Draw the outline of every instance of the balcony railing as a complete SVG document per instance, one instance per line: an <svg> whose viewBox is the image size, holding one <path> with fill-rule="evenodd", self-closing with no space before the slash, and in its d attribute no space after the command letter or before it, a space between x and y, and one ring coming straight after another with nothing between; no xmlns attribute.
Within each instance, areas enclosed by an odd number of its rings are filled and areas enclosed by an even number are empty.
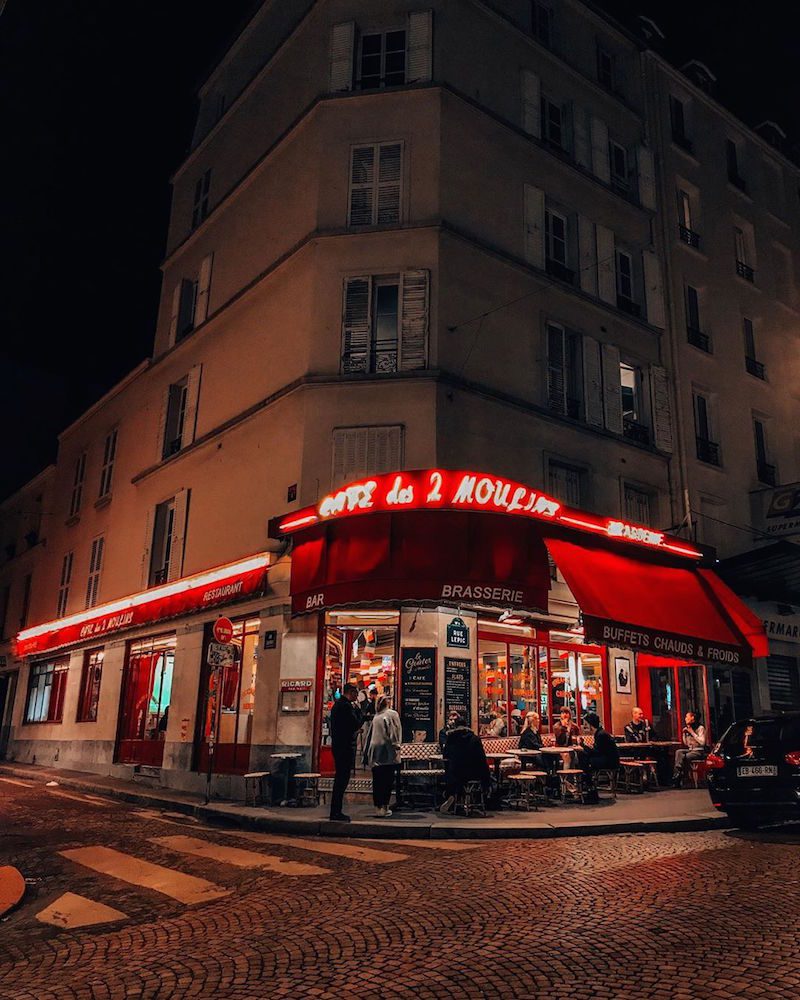
<svg viewBox="0 0 800 1000"><path fill-rule="evenodd" d="M562 263L550 258L546 258L546 272L551 276L570 285L574 285L575 276L575 272Z"/></svg>
<svg viewBox="0 0 800 1000"><path fill-rule="evenodd" d="M641 306L636 302L623 295L617 294L617 306L620 310L638 318L641 314Z"/></svg>
<svg viewBox="0 0 800 1000"><path fill-rule="evenodd" d="M157 586L166 583L168 579L169 567L168 565L153 571L152 570L150 586Z"/></svg>
<svg viewBox="0 0 800 1000"><path fill-rule="evenodd" d="M776 466L760 461L757 464L757 472L759 481L771 486L776 486Z"/></svg>
<svg viewBox="0 0 800 1000"><path fill-rule="evenodd" d="M650 445L650 428L632 418L623 417L623 431L624 437L641 444Z"/></svg>
<svg viewBox="0 0 800 1000"><path fill-rule="evenodd" d="M719 447L718 443L713 442L699 436L696 436L696 449L698 459L711 465L720 466L720 461Z"/></svg>
<svg viewBox="0 0 800 1000"><path fill-rule="evenodd" d="M754 282L754 269L743 261L737 259L736 264L736 272L739 276L752 283Z"/></svg>
<svg viewBox="0 0 800 1000"><path fill-rule="evenodd" d="M672 132L672 140L674 143L685 151L691 154L693 153L693 147L692 143L687 136L683 132L673 129Z"/></svg>
<svg viewBox="0 0 800 1000"><path fill-rule="evenodd" d="M163 458L167 458L175 454L181 450L182 436L179 436L171 440L165 442L162 455Z"/></svg>
<svg viewBox="0 0 800 1000"><path fill-rule="evenodd" d="M695 248L699 248L700 244L700 235L691 229L681 224L679 227L679 231L680 239L689 246Z"/></svg>
<svg viewBox="0 0 800 1000"><path fill-rule="evenodd" d="M746 359L746 369L748 373L760 379L765 380L765 368L764 364L751 357L747 356Z"/></svg>
<svg viewBox="0 0 800 1000"><path fill-rule="evenodd" d="M687 341L693 346L707 353L711 353L711 346L709 336L693 326L687 326Z"/></svg>

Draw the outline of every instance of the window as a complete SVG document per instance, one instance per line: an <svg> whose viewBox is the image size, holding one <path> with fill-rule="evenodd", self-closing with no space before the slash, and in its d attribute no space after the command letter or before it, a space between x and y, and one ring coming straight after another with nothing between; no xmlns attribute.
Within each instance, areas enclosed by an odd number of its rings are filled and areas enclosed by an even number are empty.
<svg viewBox="0 0 800 1000"><path fill-rule="evenodd" d="M696 438L696 453L698 459L712 465L720 465L719 445L713 439L712 433L711 410L710 399L700 392L693 392L693 403Z"/></svg>
<svg viewBox="0 0 800 1000"><path fill-rule="evenodd" d="M103 649L86 650L84 656L77 716L76 722L97 722L99 698L104 654Z"/></svg>
<svg viewBox="0 0 800 1000"><path fill-rule="evenodd" d="M169 387L168 392L167 410L165 432L163 440L162 458L167 458L181 449L185 421L188 386L188 377Z"/></svg>
<svg viewBox="0 0 800 1000"><path fill-rule="evenodd" d="M181 277L174 287L171 308L169 336L171 344L178 343L208 318L213 254L208 254L201 260L198 272L194 275Z"/></svg>
<svg viewBox="0 0 800 1000"><path fill-rule="evenodd" d="M743 327L746 369L749 374L761 379L765 379L765 365L757 360L757 354L754 325L751 319L743 317Z"/></svg>
<svg viewBox="0 0 800 1000"><path fill-rule="evenodd" d="M93 607L97 604L104 551L104 536L99 536L93 540L91 550L87 583L85 606L87 608Z"/></svg>
<svg viewBox="0 0 800 1000"><path fill-rule="evenodd" d="M343 374L368 373L386 373L425 368L427 364L427 349L429 273L421 270L405 272L398 276L371 276L345 279L342 339L342 356L341 369Z"/></svg>
<svg viewBox="0 0 800 1000"><path fill-rule="evenodd" d="M23 577L23 588L21 609L20 622L20 628L24 628L27 623L30 610L30 606L32 585L32 574L28 573Z"/></svg>
<svg viewBox="0 0 800 1000"><path fill-rule="evenodd" d="M766 425L762 419L754 418L753 423L757 476L760 482L775 486L777 479L775 466L769 462Z"/></svg>
<svg viewBox="0 0 800 1000"><path fill-rule="evenodd" d="M625 483L624 488L624 514L626 518L640 524L648 525L652 523L651 498L651 493Z"/></svg>
<svg viewBox="0 0 800 1000"><path fill-rule="evenodd" d="M107 436L105 440L103 458L100 481L99 498L102 498L110 494L112 485L114 464L117 442L117 436L118 432L115 427Z"/></svg>
<svg viewBox="0 0 800 1000"><path fill-rule="evenodd" d="M403 29L380 33L366 34L361 37L358 82L359 87L364 90L403 85L406 81L406 33Z"/></svg>
<svg viewBox="0 0 800 1000"><path fill-rule="evenodd" d="M66 616L73 564L73 552L71 551L64 555L62 562L62 568L59 587L57 603L56 617L59 618Z"/></svg>
<svg viewBox="0 0 800 1000"><path fill-rule="evenodd" d="M70 658L65 657L50 661L31 663L24 720L24 724L45 722L58 723L62 721L64 699Z"/></svg>
<svg viewBox="0 0 800 1000"><path fill-rule="evenodd" d="M177 321L174 340L178 342L187 336L194 328L194 315L197 291L197 281L187 278L182 278L176 290L178 301Z"/></svg>
<svg viewBox="0 0 800 1000"><path fill-rule="evenodd" d="M553 210L547 210L545 214L547 256L548 260L564 266L568 264L568 224L565 216Z"/></svg>
<svg viewBox="0 0 800 1000"><path fill-rule="evenodd" d="M616 69L614 56L598 44L597 49L597 74L598 82L606 89L612 91L615 89L615 71Z"/></svg>
<svg viewBox="0 0 800 1000"><path fill-rule="evenodd" d="M700 245L700 237L695 228L693 216L693 197L689 192L683 189L679 189L677 193L679 226L679 235L681 240L688 245L697 249Z"/></svg>
<svg viewBox="0 0 800 1000"><path fill-rule="evenodd" d="M585 473L581 468L554 460L548 460L548 491L549 495L568 505L580 507L583 501L583 493L582 484Z"/></svg>
<svg viewBox="0 0 800 1000"><path fill-rule="evenodd" d="M192 215L192 229L194 229L207 217L209 209L209 196L211 176L211 169L209 168L196 182L194 191Z"/></svg>
<svg viewBox="0 0 800 1000"><path fill-rule="evenodd" d="M384 225L398 223L400 219L402 148L401 143L382 143L355 147L351 151L351 167L348 222L349 226Z"/></svg>
<svg viewBox="0 0 800 1000"><path fill-rule="evenodd" d="M754 270L752 264L752 254L750 253L751 241L750 234L739 226L734 226L734 234L736 265L736 273L741 277L750 282L754 282Z"/></svg>
<svg viewBox="0 0 800 1000"><path fill-rule="evenodd" d="M635 293L633 263L632 255L626 251L617 248L616 255L617 307L634 315L639 315L639 307L635 300Z"/></svg>
<svg viewBox="0 0 800 1000"><path fill-rule="evenodd" d="M555 323L547 323L548 373L548 406L552 411L579 420L583 412L581 336Z"/></svg>
<svg viewBox="0 0 800 1000"><path fill-rule="evenodd" d="M687 339L690 344L706 352L710 352L711 346L709 336L701 330L700 306L700 295L697 289L687 284L686 293Z"/></svg>
<svg viewBox="0 0 800 1000"><path fill-rule="evenodd" d="M738 147L735 141L728 139L726 142L726 152L727 174L729 182L743 192L746 192L746 184L739 172L739 162L740 156Z"/></svg>
<svg viewBox="0 0 800 1000"><path fill-rule="evenodd" d="M793 657L774 655L767 657L767 678L770 700L770 707L772 711L788 711L795 710L800 700L800 672L797 659Z"/></svg>
<svg viewBox="0 0 800 1000"><path fill-rule="evenodd" d="M671 132L673 142L688 152L692 152L692 146L687 134L686 119L686 108L684 102L671 94L669 100Z"/></svg>
<svg viewBox="0 0 800 1000"><path fill-rule="evenodd" d="M384 426L336 428L333 433L332 485L335 487L360 478L366 475L375 475L396 470L403 467L403 428L397 424Z"/></svg>
<svg viewBox="0 0 800 1000"><path fill-rule="evenodd" d="M537 0L532 0L531 7L531 33L540 43L549 48L552 46L552 28L553 12L551 8L542 3Z"/></svg>
<svg viewBox="0 0 800 1000"><path fill-rule="evenodd" d="M643 444L650 444L649 428L644 424L643 399L643 377L641 368L620 360L619 369L623 430L624 436Z"/></svg>
<svg viewBox="0 0 800 1000"><path fill-rule="evenodd" d="M152 532L148 540L149 554L145 555L147 568L147 586L154 586L179 578L182 572L189 499L189 491L183 488L172 497L157 505L154 512Z"/></svg>
<svg viewBox="0 0 800 1000"><path fill-rule="evenodd" d="M629 186L628 159L626 149L613 140L609 140L609 155L612 186L621 193L627 193Z"/></svg>
<svg viewBox="0 0 800 1000"><path fill-rule="evenodd" d="M545 96L541 97L541 129L543 139L555 147L562 150L566 150L564 110L561 105L551 100Z"/></svg>
<svg viewBox="0 0 800 1000"><path fill-rule="evenodd" d="M73 481L69 512L70 516L75 516L79 511L81 507L83 486L84 482L86 465L86 454L84 451L76 460L74 468Z"/></svg>

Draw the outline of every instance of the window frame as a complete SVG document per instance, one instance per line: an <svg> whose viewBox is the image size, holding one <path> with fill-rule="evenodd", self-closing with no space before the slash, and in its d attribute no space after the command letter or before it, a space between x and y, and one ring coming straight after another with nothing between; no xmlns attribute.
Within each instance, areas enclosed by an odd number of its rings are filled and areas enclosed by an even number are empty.
<svg viewBox="0 0 800 1000"><path fill-rule="evenodd" d="M612 186L619 192L626 193L630 192L630 167L628 150L621 144L610 137L608 141L609 153L609 161L610 181ZM624 163L624 173L620 174L615 168L615 157L620 153Z"/></svg>
<svg viewBox="0 0 800 1000"><path fill-rule="evenodd" d="M209 212L209 205L210 185L212 169L210 166L196 179L193 197L192 210L192 230L196 229L208 216Z"/></svg>
<svg viewBox="0 0 800 1000"><path fill-rule="evenodd" d="M172 551L172 540L175 526L176 496L173 496L156 505L153 521L153 529L151 539L150 563L148 575L148 587L158 586L168 581ZM158 552L160 565L156 566L156 556ZM160 511L164 512L160 520Z"/></svg>
<svg viewBox="0 0 800 1000"><path fill-rule="evenodd" d="M563 152L567 152L565 111L564 106L543 93L540 98L541 126L542 139L552 146ZM551 129L551 109L555 109L558 115L558 139L554 138Z"/></svg>
<svg viewBox="0 0 800 1000"><path fill-rule="evenodd" d="M553 8L539 0L531 0L531 35L548 50L553 48L553 25L554 15Z"/></svg>
<svg viewBox="0 0 800 1000"><path fill-rule="evenodd" d="M167 399L167 411L164 426L164 435L161 458L164 460L178 453L182 447L188 401L188 374L181 379L169 385ZM171 434L174 429L175 435Z"/></svg>
<svg viewBox="0 0 800 1000"><path fill-rule="evenodd" d="M635 303L637 301L635 294L636 289L633 256L629 251L622 248L615 247L615 266L616 277L617 293L619 297ZM628 273L624 275L619 262L624 259L628 261ZM629 295L623 290L623 279L628 281L630 285Z"/></svg>
<svg viewBox="0 0 800 1000"><path fill-rule="evenodd" d="M617 74L616 59L615 55L611 52L598 40L596 44L596 61L597 81L602 87L612 93L616 93ZM603 64L607 60L607 70L608 74L607 79Z"/></svg>
<svg viewBox="0 0 800 1000"><path fill-rule="evenodd" d="M102 499L110 495L113 483L113 476L118 436L118 428L114 427L107 435L104 443L103 462L101 470L100 485L98 499Z"/></svg>
<svg viewBox="0 0 800 1000"><path fill-rule="evenodd" d="M563 503L580 509L586 504L586 484L587 472L586 468L556 457L547 456L547 486L548 494ZM568 496L562 495L557 487L554 487L553 472L555 468L566 474L564 482ZM574 482L570 483L567 478L574 473Z"/></svg>
<svg viewBox="0 0 800 1000"><path fill-rule="evenodd" d="M374 143L358 143L350 146L350 165L348 187L347 228L359 229L371 226L388 226L401 224L403 219L404 169L405 152L403 140L384 140ZM397 179L381 180L381 151L395 146L399 148L399 167ZM372 179L368 182L354 182L355 159L357 152L366 149L372 150ZM368 189L371 199L370 218L368 222L353 221L353 210L354 192ZM381 192L397 186L397 206L395 219L381 219Z"/></svg>
<svg viewBox="0 0 800 1000"><path fill-rule="evenodd" d="M87 583L84 609L95 607L98 601L100 582L104 558L105 536L101 534L93 538L90 552L89 569L87 576Z"/></svg>
<svg viewBox="0 0 800 1000"><path fill-rule="evenodd" d="M85 479L87 453L84 449L77 458L74 465L73 482L70 501L69 516L74 517L78 515L81 509L83 498L83 490Z"/></svg>
<svg viewBox="0 0 800 1000"><path fill-rule="evenodd" d="M86 723L97 722L104 656L104 646L84 651L82 667L81 680L76 718L76 723ZM95 677L90 673L97 670Z"/></svg>
<svg viewBox="0 0 800 1000"><path fill-rule="evenodd" d="M356 68L355 89L367 91L382 90L406 85L408 73L408 46L409 40L407 27L404 23L402 27L385 28L379 31L370 31L359 34L356 56ZM379 80L377 86L364 87L363 83L364 75L364 55L363 48L365 39L381 37ZM387 50L387 36L396 33L403 33L403 80L386 84L386 56L398 53L400 49ZM374 74L367 74L368 79L374 78Z"/></svg>
<svg viewBox="0 0 800 1000"><path fill-rule="evenodd" d="M29 670L22 725L59 724L63 723L63 712L69 667L69 655L50 659L32 661ZM41 701L38 706L38 712L32 713L31 697L34 691L34 678L44 678L43 685L36 684L37 696L41 693ZM46 718L32 718L32 714L40 714L44 701L44 693L49 686L50 690L47 700Z"/></svg>
<svg viewBox="0 0 800 1000"><path fill-rule="evenodd" d="M74 563L74 551L71 550L64 554L62 561L62 566L57 601L56 618L59 619L65 616L67 612L68 601Z"/></svg>
<svg viewBox="0 0 800 1000"><path fill-rule="evenodd" d="M635 483L623 480L623 515L626 519L639 524L650 526L655 519L655 505L656 495L653 491ZM641 500L646 501L647 516L643 517L639 512L642 506ZM636 500L638 510L632 510L629 501L632 498Z"/></svg>
<svg viewBox="0 0 800 1000"><path fill-rule="evenodd" d="M545 208L545 224L546 258L565 267L569 267L569 218L561 212L553 208ZM554 234L552 222L554 218L563 224L563 237L557 240ZM556 256L554 249L557 243L563 245L563 260Z"/></svg>

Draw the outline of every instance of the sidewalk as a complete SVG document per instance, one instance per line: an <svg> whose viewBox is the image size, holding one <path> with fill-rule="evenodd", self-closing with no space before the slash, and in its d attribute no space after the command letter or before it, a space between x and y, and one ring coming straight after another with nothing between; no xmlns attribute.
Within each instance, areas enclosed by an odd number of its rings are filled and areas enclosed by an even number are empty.
<svg viewBox="0 0 800 1000"><path fill-rule="evenodd" d="M694 831L730 827L728 819L711 806L707 790L668 790L638 795L619 795L615 803L605 796L599 805L552 805L535 812L501 810L482 818L466 818L420 810L396 812L390 819L376 819L372 805L361 796L345 804L352 823L329 822L327 808L289 808L247 807L234 802L214 801L204 806L202 797L159 788L146 788L117 779L89 773L2 762L0 774L41 784L55 780L61 787L102 795L142 806L191 815L206 822L268 832L362 838L456 839L545 838L630 833Z"/></svg>

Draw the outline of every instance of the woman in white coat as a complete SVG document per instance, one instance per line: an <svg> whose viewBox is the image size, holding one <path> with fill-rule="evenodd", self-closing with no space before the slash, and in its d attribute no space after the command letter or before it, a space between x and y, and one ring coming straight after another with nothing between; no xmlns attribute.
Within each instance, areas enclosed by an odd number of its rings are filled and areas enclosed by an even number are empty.
<svg viewBox="0 0 800 1000"><path fill-rule="evenodd" d="M392 811L388 808L397 766L399 762L399 752L402 739L402 729L399 714L390 707L390 700L384 694L377 699L375 715L371 723L364 752L364 765L372 768L373 782L373 800L379 817L390 817Z"/></svg>

